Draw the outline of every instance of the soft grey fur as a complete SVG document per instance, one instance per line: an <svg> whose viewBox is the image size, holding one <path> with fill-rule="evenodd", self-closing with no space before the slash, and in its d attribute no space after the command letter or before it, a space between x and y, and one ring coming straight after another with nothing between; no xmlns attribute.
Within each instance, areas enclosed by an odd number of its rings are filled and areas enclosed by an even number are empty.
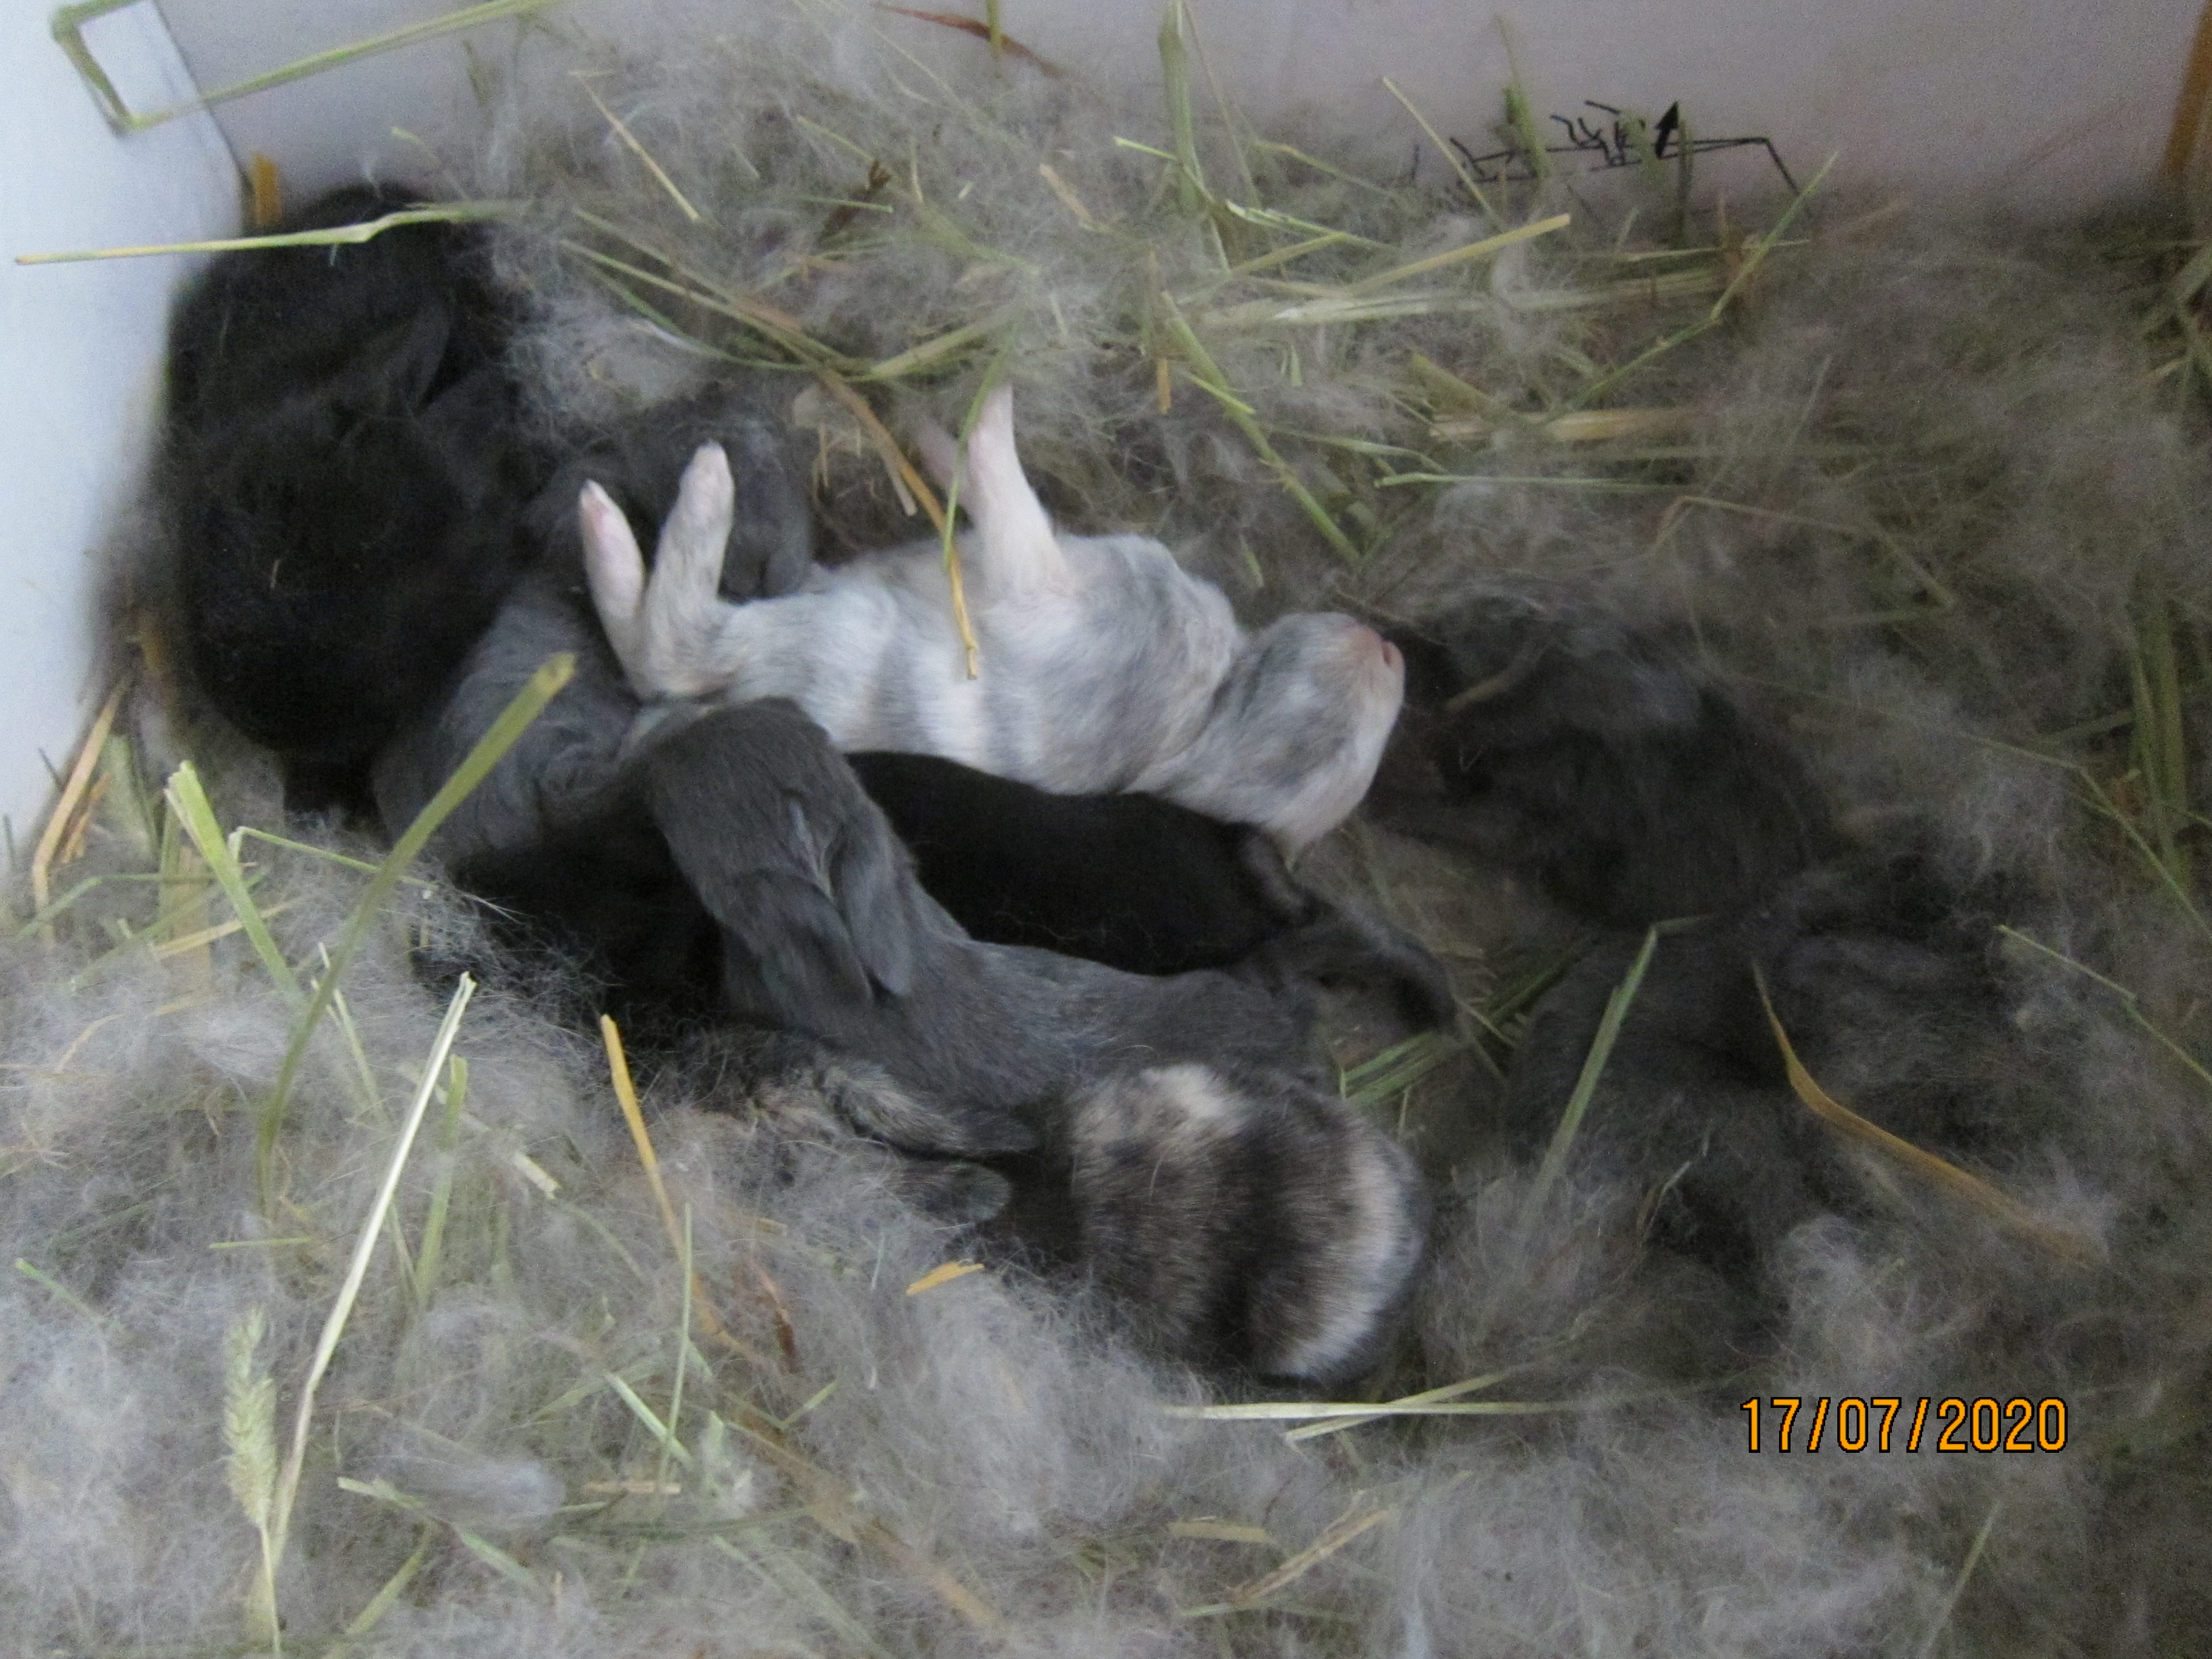
<svg viewBox="0 0 2212 1659"><path fill-rule="evenodd" d="M2212 1134L2202 832L2178 893L2103 806L2145 825L2125 721L2154 599L2180 638L2190 810L2207 811L2202 639L2212 498L2201 384L2169 287L2178 227L2125 222L2050 235L1820 201L1720 323L1613 388L1620 405L1674 411L1684 423L1657 460L1516 422L1449 443L1430 428L1464 409L1407 404L1409 352L1540 418L1601 365L1700 323L1711 291L1584 310L1552 305L1624 228L1577 203L1577 224L1449 285L1457 309L1362 329L1208 336L1225 378L1313 485L1389 515L1389 536L1354 574L1202 393L1160 410L1121 322L1144 295L1191 292L1220 266L1175 213L1158 106L1103 105L928 22L834 3L678 19L626 5L598 49L533 27L536 79L498 104L501 145L481 191L647 225L671 253L736 289L770 296L819 337L871 361L981 319L1012 317L1026 456L1062 523L1176 547L1254 615L1325 605L1415 628L1512 595L1563 626L1559 709L1647 677L1667 695L1607 710L1603 731L1696 732L1676 672L1783 746L1842 847L1783 875L1765 905L1839 872L1845 887L1768 935L1724 921L1668 938L1566 1155L1540 1177L1577 1049L1643 935L1593 927L1514 867L1354 819L1300 862L1449 951L1461 991L1528 1054L1509 1127L1504 1086L1465 1051L1361 1108L1413 1152L1441 1195L1404 1334L1348 1393L1460 1390L1437 1409L1288 1443L1281 1423L1174 1415L1222 1392L1137 1357L1066 1279L993 1265L907 1293L935 1271L984 1258L978 1235L919 1215L892 1170L958 1182L968 1163L888 1164L802 1077L647 1066L646 1106L694 1281L617 1118L598 1053L526 998L480 997L459 1050L472 1066L466 1109L449 1142L436 1111L402 1183L395 1233L417 1251L441 1171L453 1175L445 1264L426 1292L386 1235L312 1420L295 1541L279 1578L286 1649L325 1652L381 1611L352 1653L788 1659L2161 1659L2202 1647L2212 1612ZM159 958L100 924L151 922L148 886L104 886L56 924L0 942L0 1609L30 1652L241 1651L258 1541L223 1480L224 1329L252 1308L285 1427L437 1015L402 955L461 924L404 888L344 984L381 1100L363 1104L336 1030L317 1043L280 1141L281 1205L263 1219L251 1168L253 1109L273 1082L294 1013L237 935ZM696 385L712 362L672 343L531 228L503 233L507 270L540 307L524 343L546 410L597 425ZM1743 1400L2063 1398L2075 1433L2063 1454L1747 1453ZM1705 954L1724 938L1762 955L1781 1012L1817 1078L1846 1103L1920 1127L2087 1257L2048 1250L1899 1166L1814 1134L1771 1060L1747 1079L1740 964ZM1498 227L1458 192L1334 178L1203 131L1214 191L1242 198L1240 157L1264 199L1389 245L1317 261L1333 279L1449 250ZM998 259L920 234L829 241L823 197L851 198L867 172L848 144L904 177ZM336 939L359 878L246 843L288 956ZM829 447L822 509L854 546L902 533L873 457ZM1667 1184L1707 1127L1755 1113L1772 1186ZM1295 433L1358 434L1433 457L1477 480L1435 491L1371 489L1367 464ZM1693 1249L1686 1206L1717 1196L1763 1202L1747 1277ZM274 787L251 763L196 744L226 823L273 823ZM155 867L112 796L86 860L58 876ZM1037 173L1046 159L1097 219L1161 250L1158 275L1085 227ZM581 92L589 83L703 213L686 220ZM1655 820L1667 843L1732 821L1692 792ZM1900 933L1893 860L1936 896L1935 928ZM687 1465L617 1391L671 1419ZM1306 154L1340 161L1327 131L1278 133ZM1567 974L1536 1029L1523 990ZM940 419L972 397L972 374L941 389Z"/></svg>
<svg viewBox="0 0 2212 1659"><path fill-rule="evenodd" d="M436 849L449 865L462 865L484 853L526 846L558 824L586 814L613 787L616 756L638 708L590 611L573 502L586 477L635 506L666 500L696 446L710 441L731 458L744 479L750 509L727 524L714 551L717 580L744 598L789 592L811 562L808 505L787 433L756 384L739 379L720 389L654 409L649 417L609 422L576 447L531 507L529 531L542 552L534 570L472 649L440 706L413 723L378 755L374 784L378 808L390 834L403 830L539 665L554 653L573 653L578 665L571 684L441 830Z"/></svg>
<svg viewBox="0 0 2212 1659"><path fill-rule="evenodd" d="M1906 1177L1819 1121L1793 1094L1759 999L1762 987L1803 1063L1887 1130L1971 1169L2016 1170L2021 1155L2063 1127L2060 1106L2033 1085L2033 1064L1989 939L1988 914L2006 895L1953 892L1916 860L1903 857L1886 866L1863 860L1830 863L1790 878L1747 914L1706 920L1661 939L1613 1049L1577 1152L1586 1166L1638 1184L1650 1197L1642 1225L1650 1243L1727 1280L1748 1323L1772 1317L1772 1279L1793 1232L1821 1214L1864 1215ZM1533 1153L1550 1136L1637 946L1626 939L1591 951L1537 1006L1516 1055L1505 1104L1508 1126Z"/></svg>
<svg viewBox="0 0 2212 1659"><path fill-rule="evenodd" d="M1294 614L1248 638L1218 588L1186 573L1165 547L1145 537L1058 537L1023 474L1014 447L1011 392L1003 388L986 398L963 461L961 499L978 526L960 548L979 659L977 677L969 677L940 549L924 544L813 570L799 592L780 600L732 605L717 592L729 523L741 509L725 457L702 448L661 531L649 579L626 517L605 494L586 489L581 507L587 567L600 617L641 696L793 697L845 749L931 753L1063 793L1144 791L1230 821L1255 823L1298 848L1340 823L1364 794L1400 703L1403 669L1395 649L1347 617ZM943 479L956 472L949 439L929 446Z"/></svg>

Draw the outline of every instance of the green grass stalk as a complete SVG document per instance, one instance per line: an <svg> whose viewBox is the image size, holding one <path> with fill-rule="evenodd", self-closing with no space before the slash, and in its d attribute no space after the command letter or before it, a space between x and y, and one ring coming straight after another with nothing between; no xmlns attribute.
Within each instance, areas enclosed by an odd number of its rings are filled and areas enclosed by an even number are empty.
<svg viewBox="0 0 2212 1659"><path fill-rule="evenodd" d="M462 975L422 1067L422 1078L400 1127L383 1177L357 1241L347 1272L324 1326L301 1390L289 1448L270 1505L271 1542L268 1555L272 1568L282 1560L304 1464L317 1391L353 1311L379 1237L390 1213L407 1159L476 987L473 978Z"/></svg>
<svg viewBox="0 0 2212 1659"><path fill-rule="evenodd" d="M352 959L398 884L441 824L480 783L574 673L574 657L560 653L540 665L396 843L377 871L346 924L338 945L295 1030L271 1093L260 1109L257 1130L256 1167L259 1201L265 1214L273 1211L274 1151L306 1049Z"/></svg>

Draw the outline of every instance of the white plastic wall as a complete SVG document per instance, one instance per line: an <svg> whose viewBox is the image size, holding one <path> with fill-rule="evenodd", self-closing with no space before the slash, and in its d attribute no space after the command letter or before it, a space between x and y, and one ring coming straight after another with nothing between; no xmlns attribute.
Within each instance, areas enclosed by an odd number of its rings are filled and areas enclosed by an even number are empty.
<svg viewBox="0 0 2212 1659"><path fill-rule="evenodd" d="M239 211L238 173L216 125L203 115L127 138L114 135L49 33L47 7L30 0L0 5L0 62L8 70L0 106L0 811L25 859L52 793L48 766L65 767L101 689L95 683L97 553L141 477L159 405L161 354L169 301L184 262L167 258L31 267L14 264L17 253L192 240L234 233ZM128 86L173 101L192 95L190 80L158 14L143 5L106 21L99 33L102 58Z"/></svg>
<svg viewBox="0 0 2212 1659"><path fill-rule="evenodd" d="M1506 34L1538 114L1580 112L1584 99L1658 113L1679 99L1703 135L1770 135L1802 178L1836 153L1838 179L2063 212L2140 185L2154 171L2168 131L2202 0L1188 0L1196 28L1225 90L1261 120L1308 106L1389 151L1409 153L1419 134L1380 82L1390 76L1449 134L1480 143L1510 74ZM386 176L420 176L422 154L390 129L422 130L468 91L462 46L449 39L224 106L220 118L241 155L260 149L316 185L380 169ZM161 0L203 86L228 85L281 63L453 9L453 0ZM1164 0L1002 0L1004 27L1029 47L1099 79L1151 80ZM901 0L914 9L983 14L982 0ZM592 0L594 24L619 29L623 0ZM884 27L923 33L932 26L886 15ZM731 11L792 0L726 0Z"/></svg>

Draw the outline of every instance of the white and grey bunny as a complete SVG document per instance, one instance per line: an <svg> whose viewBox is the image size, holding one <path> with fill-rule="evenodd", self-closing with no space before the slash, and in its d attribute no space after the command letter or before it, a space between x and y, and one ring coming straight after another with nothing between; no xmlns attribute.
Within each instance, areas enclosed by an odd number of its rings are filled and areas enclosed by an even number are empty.
<svg viewBox="0 0 2212 1659"><path fill-rule="evenodd" d="M986 398L963 459L942 432L924 435L925 454L976 526L960 544L981 672L969 678L939 546L919 544L813 570L795 594L738 605L716 590L735 495L726 459L712 444L697 451L662 531L650 579L628 520L605 491L586 485L580 505L587 569L601 621L634 686L643 697L793 698L842 749L933 754L1061 793L1146 791L1222 819L1261 826L1292 851L1334 827L1358 805L1373 775L1403 695L1403 662L1395 647L1346 616L1297 613L1247 635L1220 591L1185 572L1163 544L1139 536L1056 535L1016 454L1010 392Z"/></svg>

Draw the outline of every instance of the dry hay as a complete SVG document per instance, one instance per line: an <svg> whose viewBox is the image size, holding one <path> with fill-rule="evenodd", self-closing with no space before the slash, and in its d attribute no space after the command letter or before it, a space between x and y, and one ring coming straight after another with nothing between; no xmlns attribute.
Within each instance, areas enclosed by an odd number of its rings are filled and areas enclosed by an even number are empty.
<svg viewBox="0 0 2212 1659"><path fill-rule="evenodd" d="M473 919L437 886L222 829L277 820L261 763L195 731L211 808L144 685L50 833L4 955L0 1340L0 1607L21 1652L258 1652L340 1653L2107 1654L2176 1650L2202 1623L2207 1323L2204 830L2202 253L2134 223L2055 236L1944 226L1848 202L1684 207L1666 164L1471 188L1432 147L1417 179L1365 175L1313 135L1267 143L1206 96L1201 58L1170 15L1164 109L1127 110L933 24L813 5L772 13L736 40L673 12L627 26L623 46L522 34L459 193L527 204L502 236L502 274L537 307L526 349L545 422L568 430L680 392L729 356L789 375L793 417L819 430L824 522L853 546L910 532L879 434L854 409L908 397L957 422L993 377L1017 380L1030 470L1067 523L1157 532L1257 613L1318 601L1414 618L1470 592L1510 591L1631 628L1686 630L1716 678L1784 724L1857 834L1923 844L1954 880L2002 887L2017 1053L1984 1086L2033 1126L1979 1172L2092 1257L2058 1255L1897 1169L1880 1212L1801 1228L1778 1268L1785 1309L1759 1352L1727 1354L1695 1326L1698 1291L1634 1251L1636 1193L1562 1158L1534 1167L1496 1145L1488 1115L1528 1007L1585 941L1514 882L1355 823L1316 852L1316 870L1423 931L1461 974L1470 1034L1383 1052L1340 1029L1348 1090L1415 1144L1444 1195L1435 1255L1404 1341L1368 1392L1395 1413L1296 1420L1147 1368L1083 1302L995 1266L963 1273L965 1241L907 1210L885 1160L802 1099L737 1100L708 1060L643 1079L661 1184L646 1179L595 1039L481 992L437 1060L444 997L411 971L410 947L468 940ZM1746 1397L2064 1398L2063 1454L1746 1453ZM1819 1081L1847 1103L1895 1070L1942 1066L1940 1025L1876 1036ZM344 976L310 1041L295 1040L333 960Z"/></svg>

